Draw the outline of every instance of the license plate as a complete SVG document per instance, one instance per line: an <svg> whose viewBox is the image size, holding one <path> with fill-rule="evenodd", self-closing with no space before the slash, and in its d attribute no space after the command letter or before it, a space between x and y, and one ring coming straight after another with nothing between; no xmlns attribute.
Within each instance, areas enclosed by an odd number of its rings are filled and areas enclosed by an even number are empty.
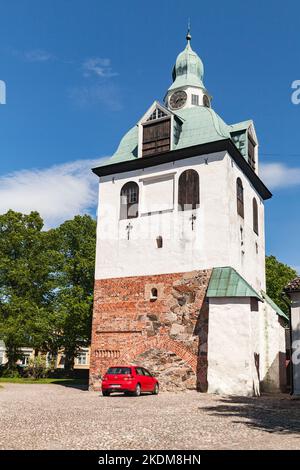
<svg viewBox="0 0 300 470"><path fill-rule="evenodd" d="M118 385L111 385L110 388L119 388L122 386Z"/></svg>

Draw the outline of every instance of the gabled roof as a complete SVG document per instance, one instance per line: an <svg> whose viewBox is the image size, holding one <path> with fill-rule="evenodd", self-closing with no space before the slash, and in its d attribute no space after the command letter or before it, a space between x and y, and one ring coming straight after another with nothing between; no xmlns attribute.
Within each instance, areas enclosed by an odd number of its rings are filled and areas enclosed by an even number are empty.
<svg viewBox="0 0 300 470"><path fill-rule="evenodd" d="M138 122L137 125L138 125L143 122L147 121L147 119L151 116L152 112L156 109L160 109L166 116L170 116L175 114L174 113L156 100L155 100L142 117Z"/></svg>
<svg viewBox="0 0 300 470"><path fill-rule="evenodd" d="M261 301L263 301L262 297L252 287L236 270L231 267L222 267L220 268L214 268L211 276L207 292L207 297L252 297L256 298Z"/></svg>

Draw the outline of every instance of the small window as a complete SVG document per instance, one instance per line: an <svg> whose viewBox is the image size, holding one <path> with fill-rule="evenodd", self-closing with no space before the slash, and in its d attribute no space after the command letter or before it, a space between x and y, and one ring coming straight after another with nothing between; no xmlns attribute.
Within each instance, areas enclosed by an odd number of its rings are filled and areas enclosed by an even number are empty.
<svg viewBox="0 0 300 470"><path fill-rule="evenodd" d="M151 293L150 300L153 301L157 300L158 296L158 292L156 288L152 288L151 291Z"/></svg>
<svg viewBox="0 0 300 470"><path fill-rule="evenodd" d="M255 171L256 166L255 163L255 147L256 145L254 141L250 135L248 133L248 162L252 169Z"/></svg>
<svg viewBox="0 0 300 470"><path fill-rule="evenodd" d="M250 307L252 312L258 312L259 310L259 308L258 299L254 297L251 297L250 300Z"/></svg>
<svg viewBox="0 0 300 470"><path fill-rule="evenodd" d="M148 121L152 121L158 119L165 118L163 117L168 117L166 113L161 110L160 108L156 108L147 120Z"/></svg>
<svg viewBox="0 0 300 470"><path fill-rule="evenodd" d="M191 169L185 171L180 175L178 183L178 211L193 210L199 208L199 175L197 171Z"/></svg>
<svg viewBox="0 0 300 470"><path fill-rule="evenodd" d="M257 201L254 197L253 200L253 228L254 232L258 235L259 234L258 221L258 206Z"/></svg>
<svg viewBox="0 0 300 470"><path fill-rule="evenodd" d="M139 188L136 182L128 182L123 186L121 190L120 201L120 219L127 219L134 218L138 217L139 193Z"/></svg>
<svg viewBox="0 0 300 470"><path fill-rule="evenodd" d="M142 376L144 375L143 370L141 367L136 367L136 374Z"/></svg>
<svg viewBox="0 0 300 470"><path fill-rule="evenodd" d="M80 365L87 365L87 352L83 351L82 351L78 354L77 359L77 364Z"/></svg>
<svg viewBox="0 0 300 470"><path fill-rule="evenodd" d="M203 98L203 103L204 107L206 107L210 108L210 101L207 95L204 95Z"/></svg>
<svg viewBox="0 0 300 470"><path fill-rule="evenodd" d="M111 367L107 370L107 374L110 375L130 375L131 373L131 369L127 367Z"/></svg>
<svg viewBox="0 0 300 470"><path fill-rule="evenodd" d="M192 105L199 106L199 96L194 94L192 94Z"/></svg>
<svg viewBox="0 0 300 470"><path fill-rule="evenodd" d="M242 182L240 178L238 178L237 181L236 185L237 187L237 212L243 219L244 217L244 191Z"/></svg>
<svg viewBox="0 0 300 470"><path fill-rule="evenodd" d="M21 360L20 365L25 367L28 366L30 358L30 353L25 353L21 358Z"/></svg>

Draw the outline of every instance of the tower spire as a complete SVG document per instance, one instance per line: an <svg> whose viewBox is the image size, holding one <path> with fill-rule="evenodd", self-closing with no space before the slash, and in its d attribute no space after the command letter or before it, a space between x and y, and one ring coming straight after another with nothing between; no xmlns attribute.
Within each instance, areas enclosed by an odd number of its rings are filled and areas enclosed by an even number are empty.
<svg viewBox="0 0 300 470"><path fill-rule="evenodd" d="M190 18L188 20L188 26L186 38L188 42L189 45L190 42L192 37L191 35L191 31L190 33L191 29Z"/></svg>

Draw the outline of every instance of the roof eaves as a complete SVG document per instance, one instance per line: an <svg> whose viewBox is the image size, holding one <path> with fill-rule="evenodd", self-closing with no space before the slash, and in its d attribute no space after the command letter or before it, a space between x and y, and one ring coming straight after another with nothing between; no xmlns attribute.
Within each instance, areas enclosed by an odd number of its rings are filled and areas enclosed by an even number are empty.
<svg viewBox="0 0 300 470"><path fill-rule="evenodd" d="M221 267L219 268L214 268L212 273L207 291L207 297L253 297L263 302L263 298L258 293L234 268L230 267Z"/></svg>
<svg viewBox="0 0 300 470"><path fill-rule="evenodd" d="M275 310L278 315L284 318L288 321L289 321L289 319L288 317L280 308L264 291L261 291L262 296L265 301Z"/></svg>

